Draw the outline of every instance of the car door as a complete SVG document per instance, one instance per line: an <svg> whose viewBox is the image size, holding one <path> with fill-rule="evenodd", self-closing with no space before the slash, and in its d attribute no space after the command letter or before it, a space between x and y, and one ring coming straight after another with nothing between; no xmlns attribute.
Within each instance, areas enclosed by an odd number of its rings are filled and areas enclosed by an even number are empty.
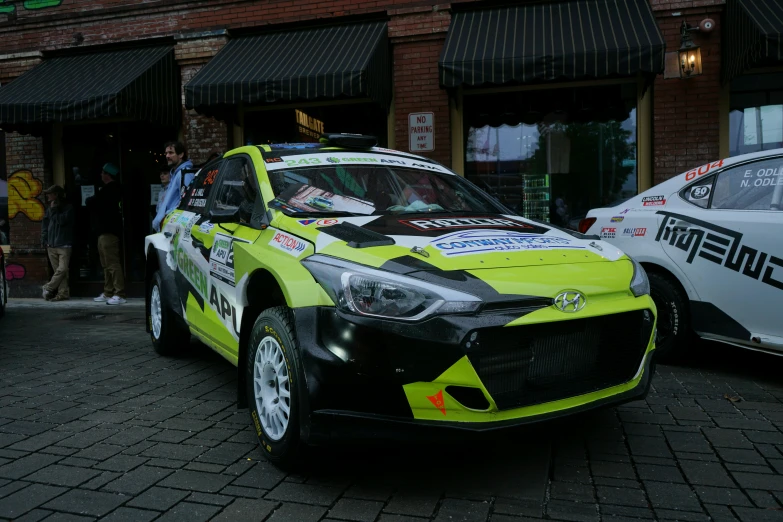
<svg viewBox="0 0 783 522"><path fill-rule="evenodd" d="M254 216L263 215L263 203L258 191L258 184L251 159L244 155L235 155L222 160L208 204L209 208L205 218L192 226L191 235L200 255L207 262L207 296L204 311L204 322L199 328L224 351L224 355L234 358L238 355L238 343L243 307L237 291L234 270L234 246L238 243L253 243L258 238L261 228Z"/></svg>
<svg viewBox="0 0 783 522"><path fill-rule="evenodd" d="M205 302L208 298L208 265L191 234L193 227L205 219L207 204L214 179L222 160L217 160L204 166L183 194L177 209L167 217L162 232L169 242L166 258L166 267L172 271L177 295L170 301L191 327L202 324L203 320ZM169 186L167 190L183 190L179 187Z"/></svg>
<svg viewBox="0 0 783 522"><path fill-rule="evenodd" d="M694 328L706 337L729 339L762 348L783 349L783 325L777 304L783 297L783 212L780 207L783 197L783 156L777 155L740 163L695 181L681 190L666 208L658 212L660 219L656 237L669 257L682 269L699 294L701 301L692 305Z"/></svg>

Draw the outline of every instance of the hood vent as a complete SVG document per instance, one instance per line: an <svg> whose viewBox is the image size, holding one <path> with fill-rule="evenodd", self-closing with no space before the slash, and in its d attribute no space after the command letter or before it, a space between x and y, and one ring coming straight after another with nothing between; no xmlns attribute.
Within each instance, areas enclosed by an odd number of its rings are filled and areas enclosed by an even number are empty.
<svg viewBox="0 0 783 522"><path fill-rule="evenodd" d="M348 247L357 248L362 248L378 246L387 246L394 245L395 241L390 237L361 227L348 222L342 222L332 226L318 227L319 231L327 234L346 242Z"/></svg>

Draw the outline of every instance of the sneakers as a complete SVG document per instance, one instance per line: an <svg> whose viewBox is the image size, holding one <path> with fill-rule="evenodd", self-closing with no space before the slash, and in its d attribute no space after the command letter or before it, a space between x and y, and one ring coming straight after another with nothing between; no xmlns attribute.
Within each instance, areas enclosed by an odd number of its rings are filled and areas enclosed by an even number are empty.
<svg viewBox="0 0 783 522"><path fill-rule="evenodd" d="M50 301L56 302L58 301L62 301L69 300L69 297L67 296L60 295L58 294L50 299Z"/></svg>
<svg viewBox="0 0 783 522"><path fill-rule="evenodd" d="M95 298L94 299L95 302L105 302L109 300L110 298L105 296L105 295L103 292L101 295Z"/></svg>
<svg viewBox="0 0 783 522"><path fill-rule="evenodd" d="M113 297L107 300L106 303L108 305L118 305L126 303L126 299L117 296L113 296Z"/></svg>
<svg viewBox="0 0 783 522"><path fill-rule="evenodd" d="M42 288L42 295L43 299L47 300L47 301L51 300L54 296L47 290L45 286L43 287Z"/></svg>

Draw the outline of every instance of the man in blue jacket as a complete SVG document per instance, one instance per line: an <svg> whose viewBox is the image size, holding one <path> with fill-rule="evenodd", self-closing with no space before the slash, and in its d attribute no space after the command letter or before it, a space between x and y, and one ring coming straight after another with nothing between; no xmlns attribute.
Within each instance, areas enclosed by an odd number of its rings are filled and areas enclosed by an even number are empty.
<svg viewBox="0 0 783 522"><path fill-rule="evenodd" d="M186 158L186 151L184 146L181 142L173 141L165 144L165 153L168 165L171 173L169 185L165 191L164 198L158 209L152 224L155 232L160 232L161 223L167 214L177 208L180 202L182 181L182 170L194 167L192 161ZM185 175L184 182L185 187L189 186L193 179L194 174L190 173Z"/></svg>

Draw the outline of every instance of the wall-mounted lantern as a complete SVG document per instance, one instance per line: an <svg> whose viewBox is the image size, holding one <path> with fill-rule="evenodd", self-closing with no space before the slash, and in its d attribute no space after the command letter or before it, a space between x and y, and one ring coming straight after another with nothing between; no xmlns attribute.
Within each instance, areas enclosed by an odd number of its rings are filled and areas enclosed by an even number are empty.
<svg viewBox="0 0 783 522"><path fill-rule="evenodd" d="M702 60L700 47L694 43L689 33L694 31L711 32L714 27L714 21L710 19L705 19L697 26L693 27L683 21L681 28L681 46L678 52L680 76L682 79L694 77L702 74Z"/></svg>

